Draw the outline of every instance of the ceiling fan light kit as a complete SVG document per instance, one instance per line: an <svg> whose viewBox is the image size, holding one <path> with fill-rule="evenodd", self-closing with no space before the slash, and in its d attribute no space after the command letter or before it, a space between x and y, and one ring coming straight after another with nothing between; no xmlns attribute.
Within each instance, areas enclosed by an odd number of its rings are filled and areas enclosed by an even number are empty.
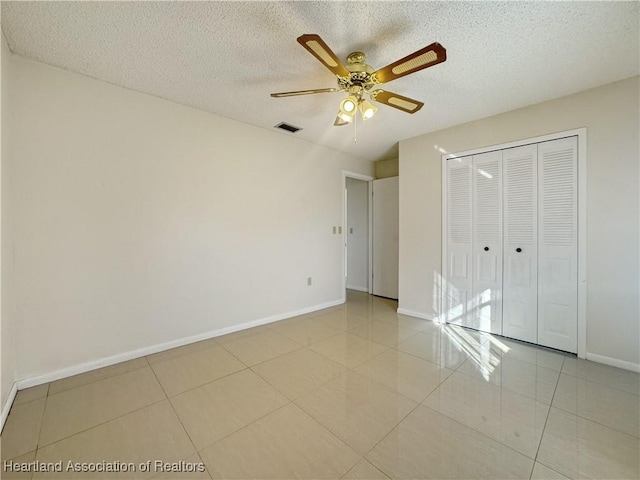
<svg viewBox="0 0 640 480"><path fill-rule="evenodd" d="M347 56L347 66L343 65L335 54L319 36L314 34L306 34L298 37L297 41L337 77L338 88L330 88L274 93L270 96L277 98L292 96L345 91L350 94L341 101L338 114L334 123L335 126L342 126L353 122L359 109L363 120L371 119L378 109L364 95L368 95L370 100L381 103L405 112L412 114L420 110L424 104L414 99L380 89L371 89L377 86L441 63L446 60L446 49L438 43L433 43L379 70L375 70L366 63L366 55L362 52L353 52Z"/></svg>
<svg viewBox="0 0 640 480"><path fill-rule="evenodd" d="M360 109L363 120L366 120L372 117L376 113L378 109L372 103L365 99L361 101L360 105Z"/></svg>

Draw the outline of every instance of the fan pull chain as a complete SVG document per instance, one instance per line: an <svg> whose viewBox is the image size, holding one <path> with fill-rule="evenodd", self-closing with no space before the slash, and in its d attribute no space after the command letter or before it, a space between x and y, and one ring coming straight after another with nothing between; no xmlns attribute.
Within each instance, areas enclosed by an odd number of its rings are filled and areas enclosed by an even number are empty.
<svg viewBox="0 0 640 480"><path fill-rule="evenodd" d="M356 113L353 118L354 118L354 144L358 143L357 142L357 111L356 109Z"/></svg>

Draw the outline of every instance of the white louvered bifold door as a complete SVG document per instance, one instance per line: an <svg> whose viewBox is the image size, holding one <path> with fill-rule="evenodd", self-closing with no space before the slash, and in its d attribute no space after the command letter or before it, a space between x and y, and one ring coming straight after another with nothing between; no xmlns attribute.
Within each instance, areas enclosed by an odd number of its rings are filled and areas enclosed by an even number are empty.
<svg viewBox="0 0 640 480"><path fill-rule="evenodd" d="M537 344L538 328L537 309L537 144L503 150L504 204L504 247L503 296L503 335L509 337Z"/></svg>
<svg viewBox="0 0 640 480"><path fill-rule="evenodd" d="M570 352L577 352L577 146L577 137L570 137L538 144L538 193L539 199L538 224L538 344Z"/></svg>
<svg viewBox="0 0 640 480"><path fill-rule="evenodd" d="M471 169L472 157L457 158L447 161L447 208L446 212L447 238L446 277L444 287L444 320L450 323L468 326L469 319L467 315L472 286L471 267L472 233L472 178Z"/></svg>
<svg viewBox="0 0 640 480"><path fill-rule="evenodd" d="M502 151L495 151L473 156L473 225L472 268L473 274L471 299L469 303L470 328L502 335L502 173L501 169Z"/></svg>

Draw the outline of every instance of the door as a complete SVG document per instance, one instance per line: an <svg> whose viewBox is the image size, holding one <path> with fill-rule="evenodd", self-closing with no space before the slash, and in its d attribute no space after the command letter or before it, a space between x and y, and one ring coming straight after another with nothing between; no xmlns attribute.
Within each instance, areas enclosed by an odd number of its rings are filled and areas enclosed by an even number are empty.
<svg viewBox="0 0 640 480"><path fill-rule="evenodd" d="M399 219L399 178L398 176L373 181L373 294L380 296L394 299L398 298Z"/></svg>
<svg viewBox="0 0 640 480"><path fill-rule="evenodd" d="M538 344L571 352L577 352L577 181L577 136L538 143L538 190L539 202L538 223L539 227L538 250Z"/></svg>
<svg viewBox="0 0 640 480"><path fill-rule="evenodd" d="M471 268L472 254L472 156L449 159L446 164L447 172L447 196L446 201L447 245L445 263L445 280L443 291L444 320L449 323L474 327L467 315L469 309L468 304L471 298L472 284Z"/></svg>
<svg viewBox="0 0 640 480"><path fill-rule="evenodd" d="M503 335L509 337L537 344L538 329L537 324L537 215L537 144L508 149L503 151L504 203L504 235L503 306Z"/></svg>
<svg viewBox="0 0 640 480"><path fill-rule="evenodd" d="M346 230L345 234L346 242L346 288L369 293L369 186L368 181L346 177Z"/></svg>
<svg viewBox="0 0 640 480"><path fill-rule="evenodd" d="M472 296L469 305L469 319L468 326L487 332L502 334L502 171L501 167L502 151L494 151L473 156L472 163L473 234L472 249Z"/></svg>

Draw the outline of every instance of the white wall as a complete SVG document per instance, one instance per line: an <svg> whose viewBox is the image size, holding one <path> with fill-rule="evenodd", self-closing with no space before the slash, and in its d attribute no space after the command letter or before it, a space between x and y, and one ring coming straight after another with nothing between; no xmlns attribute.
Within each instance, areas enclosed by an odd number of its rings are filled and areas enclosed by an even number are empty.
<svg viewBox="0 0 640 480"><path fill-rule="evenodd" d="M331 227L342 223L342 169L372 175L372 163L297 139L289 134L267 131L17 57L12 58L11 198L15 223L15 291L19 380L186 337L341 300L343 238L332 234ZM311 275L314 285L306 286Z"/></svg>
<svg viewBox="0 0 640 480"><path fill-rule="evenodd" d="M11 253L12 249L10 223L11 219L8 209L9 205L6 185L9 179L8 158L8 139L7 132L9 124L8 108L9 94L9 83L10 53L3 34L0 30L0 58L1 62L0 73L0 109L1 113L0 126L0 146L1 212L0 235L2 248L0 258L0 361L1 365L0 374L0 409L4 409L2 414L8 414L9 402L9 396L15 380L15 339L14 318L11 309L12 304L10 297L12 281L12 270Z"/></svg>
<svg viewBox="0 0 640 480"><path fill-rule="evenodd" d="M369 185L367 181L346 177L347 197L347 224L345 233L347 237L347 271L346 288L369 292L369 215L368 211Z"/></svg>
<svg viewBox="0 0 640 480"><path fill-rule="evenodd" d="M636 77L492 117L406 140L400 143L400 308L428 316L438 315L436 284L441 271L441 156L443 151L453 153L581 127L588 128L587 163L587 255L587 347L588 357L633 368L640 368L640 270L639 141L640 77Z"/></svg>

